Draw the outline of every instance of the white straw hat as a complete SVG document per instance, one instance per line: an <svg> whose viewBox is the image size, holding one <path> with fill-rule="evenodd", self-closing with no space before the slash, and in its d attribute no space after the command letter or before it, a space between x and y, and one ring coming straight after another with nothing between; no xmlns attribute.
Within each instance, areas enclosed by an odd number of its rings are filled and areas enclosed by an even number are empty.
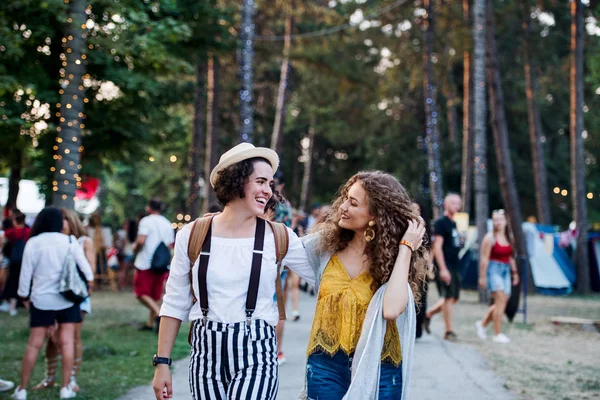
<svg viewBox="0 0 600 400"><path fill-rule="evenodd" d="M219 172L241 161L258 157L266 159L270 163L274 174L277 170L279 165L279 157L276 152L268 148L260 147L256 147L249 143L244 142L234 147L222 155L219 160L219 163L215 166L210 175L210 182L212 187L214 188L218 177L218 172Z"/></svg>

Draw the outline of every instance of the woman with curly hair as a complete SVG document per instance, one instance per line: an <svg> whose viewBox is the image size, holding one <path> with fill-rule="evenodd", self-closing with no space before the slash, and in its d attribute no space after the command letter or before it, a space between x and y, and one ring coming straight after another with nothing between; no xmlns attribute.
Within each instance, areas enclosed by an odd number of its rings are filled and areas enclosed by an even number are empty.
<svg viewBox="0 0 600 400"><path fill-rule="evenodd" d="M360 172L349 179L343 186L326 221L317 227L316 233L307 237L304 242L310 260L316 273L318 300L307 352L306 394L309 399L375 399L386 400L406 398L415 331L414 305L420 296L420 286L424 278L426 262L421 246L425 232L424 222L413 209L410 196L397 179L385 172ZM400 319L401 337L395 320L402 314Z"/></svg>
<svg viewBox="0 0 600 400"><path fill-rule="evenodd" d="M158 351L153 360L156 369L153 384L156 399L172 398L172 377L169 369L171 352L182 321L192 320L190 341L192 346L189 369L190 390L194 399L259 399L274 400L277 394L278 382L277 347L275 328L279 319L277 306L273 299L279 279L277 275L275 229L262 218L269 211L273 211L277 201L281 202L281 198L273 186L274 176L279 164L279 158L274 151L264 148L257 148L248 143L242 143L224 154L210 176L210 182L224 210L209 221L204 241L195 236L197 224L208 220L199 220L184 227L177 235L174 255L162 305L158 344ZM314 273L307 259L303 245L290 228L278 226L289 239L288 249L282 263L309 281L314 281ZM202 241L201 256L193 262L189 250ZM196 294L199 301L194 303Z"/></svg>

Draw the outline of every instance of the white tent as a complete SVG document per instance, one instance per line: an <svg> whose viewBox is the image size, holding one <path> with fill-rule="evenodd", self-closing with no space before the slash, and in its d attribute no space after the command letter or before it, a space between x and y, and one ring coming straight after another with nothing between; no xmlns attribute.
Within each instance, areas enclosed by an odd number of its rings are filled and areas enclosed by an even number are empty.
<svg viewBox="0 0 600 400"><path fill-rule="evenodd" d="M39 192L38 185L35 181L29 180L21 180L19 183L19 193L17 197L17 208L27 216L30 217L34 217L45 207L45 197ZM0 177L0 205L4 206L8 199L9 186L8 178Z"/></svg>

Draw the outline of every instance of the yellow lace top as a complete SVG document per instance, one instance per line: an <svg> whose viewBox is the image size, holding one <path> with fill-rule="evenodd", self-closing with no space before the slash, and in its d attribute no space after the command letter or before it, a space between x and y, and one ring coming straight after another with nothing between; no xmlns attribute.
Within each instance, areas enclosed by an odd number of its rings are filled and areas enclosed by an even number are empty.
<svg viewBox="0 0 600 400"><path fill-rule="evenodd" d="M373 278L367 270L352 280L337 255L333 255L323 273L321 281L316 310L308 345L307 357L317 351L321 351L333 356L339 349L349 355L355 351L361 332L362 326L368 306L374 294L371 288ZM397 367L402 359L399 335L395 321L387 321L387 328L382 351L382 361L392 363Z"/></svg>

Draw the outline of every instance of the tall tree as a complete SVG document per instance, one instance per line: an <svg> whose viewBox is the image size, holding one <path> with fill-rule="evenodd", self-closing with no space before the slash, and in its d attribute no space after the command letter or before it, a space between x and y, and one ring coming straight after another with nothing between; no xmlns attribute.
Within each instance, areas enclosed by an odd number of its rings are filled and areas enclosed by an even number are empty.
<svg viewBox="0 0 600 400"><path fill-rule="evenodd" d="M591 289L589 277L588 241L588 224L587 217L585 171L583 134L584 126L583 110L584 106L583 71L584 52L583 47L583 6L580 0L571 0L571 40L570 71L570 141L571 163L571 194L574 217L579 233L577 239L577 246L575 258L577 269L577 291L581 293L589 293Z"/></svg>
<svg viewBox="0 0 600 400"><path fill-rule="evenodd" d="M474 179L475 195L476 221L478 232L478 236L481 240L487 232L487 220L489 216L488 191L487 160L486 119L487 118L486 95L486 76L485 72L486 42L486 22L487 0L475 0L473 9L474 15L473 33L474 35L474 63L473 67L474 79L473 91L474 95Z"/></svg>
<svg viewBox="0 0 600 400"><path fill-rule="evenodd" d="M523 7L523 23L524 35L523 46L524 68L528 114L528 124L531 147L534 179L535 185L537 215L541 224L551 224L551 212L547 178L547 173L544 152L544 143L542 140L542 135L541 116L537 99L538 91L538 82L537 75L530 46L532 39L532 26L531 15L528 2Z"/></svg>
<svg viewBox="0 0 600 400"><path fill-rule="evenodd" d="M303 150L304 172L302 181L302 185L300 203L300 209L308 213L308 207L309 191L311 186L312 176L312 172L313 152L316 127L316 118L312 115L311 117L308 134L303 145Z"/></svg>
<svg viewBox="0 0 600 400"><path fill-rule="evenodd" d="M486 69L489 86L489 101L496 156L499 181L502 196L507 212L514 237L517 254L520 259L527 259L527 251L525 239L522 229L522 221L521 210L511 158L503 92L499 67L497 47L495 37L495 29L492 0L487 0L487 17L486 36L487 40L486 59ZM528 282L528 290L533 291L533 283L531 278Z"/></svg>
<svg viewBox="0 0 600 400"><path fill-rule="evenodd" d="M448 139L450 143L455 144L458 136L457 105L459 102L456 91L453 75L452 73L453 65L450 65L449 71L446 75L446 81L444 87L444 95L446 99L446 116L448 128Z"/></svg>
<svg viewBox="0 0 600 400"><path fill-rule="evenodd" d="M196 76L194 100L194 116L192 134L192 143L189 152L189 193L187 202L188 212L194 220L199 217L200 209L200 185L202 158L203 151L204 133L205 94L206 86L206 58L204 54L199 55L196 67Z"/></svg>
<svg viewBox="0 0 600 400"><path fill-rule="evenodd" d="M255 28L253 20L254 12L254 0L243 0L241 34L240 32L241 43L241 56L240 71L242 86L240 93L241 141L252 143L253 139L254 127L253 106L252 102L253 98L253 44Z"/></svg>
<svg viewBox="0 0 600 400"><path fill-rule="evenodd" d="M473 88L471 77L473 73L471 63L471 53L468 49L463 52L463 108L462 153L461 188L461 194L463 201L463 209L467 214L471 214L472 190L473 177L472 173L473 169L473 107L474 103ZM471 21L469 6L469 0L463 0L463 12L465 24L470 27ZM483 109L484 127L485 125L485 108ZM483 89L484 95L483 102L485 107L485 88Z"/></svg>
<svg viewBox="0 0 600 400"><path fill-rule="evenodd" d="M80 154L83 150L81 139L81 131L84 126L83 122L84 101L85 95L83 83L83 78L85 74L85 64L86 35L83 31L86 20L86 0L70 0L68 7L68 16L65 36L63 40L65 50L61 57L65 71L61 71L61 90L60 125L56 141L58 149L55 155L56 159L53 186L53 206L74 209L76 189L80 184L79 172L81 168L80 161Z"/></svg>
<svg viewBox="0 0 600 400"><path fill-rule="evenodd" d="M281 150L281 140L282 142L286 105L286 97L289 75L290 65L291 35L293 27L293 16L294 4L293 0L289 3L285 27L285 34L282 60L276 107L276 111L275 118L271 140L271 148L279 154Z"/></svg>
<svg viewBox="0 0 600 400"><path fill-rule="evenodd" d="M219 114L220 110L219 104L220 92L219 80L220 64L216 55L211 53L208 60L207 91L207 107L206 111L207 115L206 120L207 123L204 172L205 180L205 200L203 208L204 212L208 211L209 207L217 202L216 194L208 180L210 173L217 163L218 151Z"/></svg>
<svg viewBox="0 0 600 400"><path fill-rule="evenodd" d="M429 180L434 219L439 218L443 212L443 191L442 174L440 156L440 150L438 116L436 102L437 94L437 90L433 74L432 58L434 33L434 0L425 0L424 5L427 14L424 20L425 26L425 44L423 54L423 68L424 70L423 79L425 117L425 137L428 155L428 162Z"/></svg>
<svg viewBox="0 0 600 400"><path fill-rule="evenodd" d="M13 153L13 159L11 163L10 170L8 185L8 197L5 206L6 209L11 209L17 207L17 201L19 190L19 186L22 174L23 160L23 149L16 148Z"/></svg>

